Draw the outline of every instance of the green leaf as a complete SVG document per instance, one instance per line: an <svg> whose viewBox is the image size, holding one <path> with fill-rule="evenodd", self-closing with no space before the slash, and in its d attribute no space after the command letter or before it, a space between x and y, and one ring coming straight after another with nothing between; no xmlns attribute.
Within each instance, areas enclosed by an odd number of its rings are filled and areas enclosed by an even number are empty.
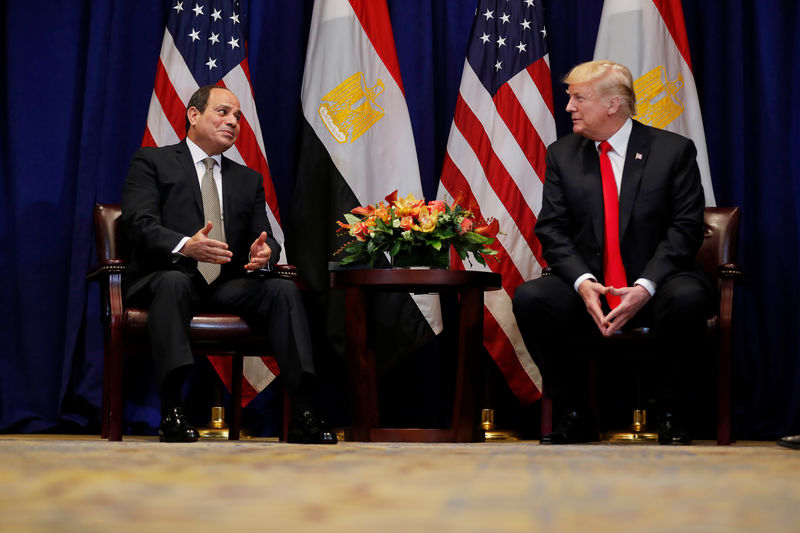
<svg viewBox="0 0 800 533"><path fill-rule="evenodd" d="M362 219L350 213L346 213L345 212L344 217L348 224L356 224L362 221Z"/></svg>

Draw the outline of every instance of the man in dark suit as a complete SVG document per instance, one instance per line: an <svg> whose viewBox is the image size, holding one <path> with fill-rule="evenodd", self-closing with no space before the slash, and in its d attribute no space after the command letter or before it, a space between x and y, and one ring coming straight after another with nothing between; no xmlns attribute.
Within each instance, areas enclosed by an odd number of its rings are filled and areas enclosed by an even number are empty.
<svg viewBox="0 0 800 533"><path fill-rule="evenodd" d="M553 432L540 438L543 445L595 441L597 434L589 405L585 351L592 336L610 336L627 325L650 327L659 340L659 374L662 378L658 440L663 444L688 444L691 439L680 422L683 375L702 342L706 320L714 297L713 289L694 261L703 237L704 198L693 143L689 139L635 122L635 99L632 76L626 67L605 60L579 64L565 77L574 132L549 145L543 201L535 231L552 274L520 285L513 298L514 312L525 343L541 371L546 391L565 412Z"/></svg>
<svg viewBox="0 0 800 533"><path fill-rule="evenodd" d="M202 309L236 313L268 333L271 353L276 357L292 403L293 416L289 441L307 443L335 443L337 439L315 412L316 383L308 323L299 291L293 282L262 274L275 266L281 247L271 236L261 175L220 155L234 144L239 133L241 113L237 97L225 88L205 86L197 90L188 103L186 115L187 137L177 145L139 150L132 160L122 195L122 221L133 249L124 296L132 303L149 307L148 326L162 401L162 421L159 433L162 441L184 442L197 440L197 431L186 421L181 404L181 389L194 361L186 334L191 317Z"/></svg>

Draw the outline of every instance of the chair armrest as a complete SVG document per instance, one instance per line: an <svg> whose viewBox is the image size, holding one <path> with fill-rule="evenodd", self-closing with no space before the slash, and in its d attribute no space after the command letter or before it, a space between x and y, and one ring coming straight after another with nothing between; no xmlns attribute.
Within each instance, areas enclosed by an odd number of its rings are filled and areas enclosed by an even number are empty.
<svg viewBox="0 0 800 533"><path fill-rule="evenodd" d="M116 334L121 326L123 313L122 294L122 278L126 268L125 260L117 259L107 259L93 269L87 276L87 281L91 282L96 281L100 283L100 298L102 318L106 326L106 336L112 335L111 330Z"/></svg>
<svg viewBox="0 0 800 533"><path fill-rule="evenodd" d="M297 268L293 265L289 264L277 264L274 268L274 272L276 276L286 279L292 280L296 280L298 276Z"/></svg>
<svg viewBox="0 0 800 533"><path fill-rule="evenodd" d="M727 263L718 266L716 270L718 275L721 280L732 280L735 282L747 282L747 279L739 265L732 263Z"/></svg>
<svg viewBox="0 0 800 533"><path fill-rule="evenodd" d="M113 273L124 273L127 267L126 266L125 261L118 259L108 259L102 263L93 267L87 276L87 281L99 281L105 277Z"/></svg>

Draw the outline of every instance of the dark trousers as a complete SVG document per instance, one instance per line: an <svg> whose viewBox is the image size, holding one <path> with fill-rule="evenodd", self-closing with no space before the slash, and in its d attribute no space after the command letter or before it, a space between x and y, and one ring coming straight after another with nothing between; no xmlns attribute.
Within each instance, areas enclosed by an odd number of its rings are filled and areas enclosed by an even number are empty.
<svg viewBox="0 0 800 533"><path fill-rule="evenodd" d="M601 334L586 310L584 302L571 285L554 274L526 282L517 289L513 299L513 310L526 346L541 372L546 393L560 405L575 408L585 407L589 402L588 363L587 350L598 350L594 342L601 340ZM661 383L659 400L663 409L679 410L689 370L693 362L702 352L706 321L711 312L713 293L708 282L700 274L688 272L675 275L662 282L646 305L625 327L650 327L655 339L656 370Z"/></svg>
<svg viewBox="0 0 800 533"><path fill-rule="evenodd" d="M294 282L279 278L261 278L254 274L247 278L219 279L209 286L198 272L189 276L185 272L174 270L153 273L135 293L127 295L130 304L149 308L148 328L153 354L157 382L160 387L166 375L174 370L194 363L188 339L189 325L192 317L199 312L214 312L239 314L253 327L266 332L270 345L264 349L275 357L281 371L281 377L290 395L299 385L304 374L314 375L314 367L310 333L301 295Z"/></svg>

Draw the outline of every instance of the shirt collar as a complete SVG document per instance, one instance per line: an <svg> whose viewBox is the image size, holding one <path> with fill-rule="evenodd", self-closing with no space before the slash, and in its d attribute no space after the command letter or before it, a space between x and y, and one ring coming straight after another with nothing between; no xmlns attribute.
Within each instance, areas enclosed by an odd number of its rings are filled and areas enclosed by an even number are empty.
<svg viewBox="0 0 800 533"><path fill-rule="evenodd" d="M611 145L612 149L624 159L626 154L628 143L632 130L632 120L629 116L620 128L620 129L607 139L607 142ZM598 149L600 142L595 140L596 151Z"/></svg>
<svg viewBox="0 0 800 533"><path fill-rule="evenodd" d="M218 154L211 156L205 153L206 152L195 143L187 136L185 139L191 155L192 156L192 160L195 165L199 164L203 159L210 157L216 161L217 165L221 168L221 154Z"/></svg>

